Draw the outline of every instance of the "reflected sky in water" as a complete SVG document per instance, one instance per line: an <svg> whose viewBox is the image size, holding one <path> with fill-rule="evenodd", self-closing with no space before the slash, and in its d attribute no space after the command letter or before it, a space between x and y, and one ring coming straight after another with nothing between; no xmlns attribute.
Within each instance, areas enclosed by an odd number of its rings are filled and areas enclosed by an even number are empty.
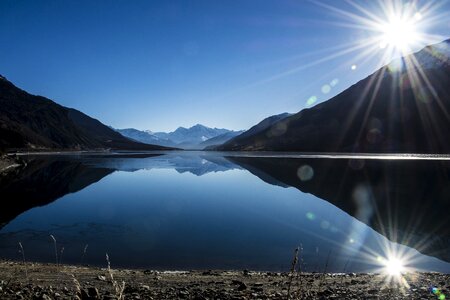
<svg viewBox="0 0 450 300"><path fill-rule="evenodd" d="M353 271L357 272L374 271L380 268L378 256L385 257L387 246L399 252L406 252L411 258L411 267L423 270L450 272L450 264L407 247L389 242L386 238L340 209L326 201L282 184L268 184L241 166L219 155L195 153L132 158L122 157L52 157L54 161L64 160L64 169L77 164L89 169L113 169L98 181L81 176L73 183L67 177L68 187L83 184L84 188L68 193L47 205L35 207L22 213L4 226L0 231L0 258L19 259L18 242L22 243L28 260L55 262L54 249L50 234L55 236L59 250L64 247L61 259L63 263L85 263L93 265L104 265L107 252L114 267L134 267L154 269L224 269L289 270L293 251L297 246L302 245L301 260L305 271L322 271L328 259L327 272ZM82 253L87 244L87 252ZM55 171L54 165L50 170Z"/></svg>

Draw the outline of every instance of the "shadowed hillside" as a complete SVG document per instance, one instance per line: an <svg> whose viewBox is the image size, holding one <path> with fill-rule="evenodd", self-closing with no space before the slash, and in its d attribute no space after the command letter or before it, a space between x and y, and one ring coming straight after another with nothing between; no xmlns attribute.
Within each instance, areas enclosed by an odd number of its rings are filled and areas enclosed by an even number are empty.
<svg viewBox="0 0 450 300"><path fill-rule="evenodd" d="M415 54L388 65L329 100L274 123L264 130L249 135L237 137L218 147L217 150L326 152L416 153L450 153L450 143L448 139L450 128L450 65L449 61L450 39L439 44L427 47Z"/></svg>
<svg viewBox="0 0 450 300"><path fill-rule="evenodd" d="M105 149L138 150L152 150L169 149L164 147L144 144L129 140L100 122L74 109L64 107L44 97L32 95L16 87L0 75L0 149L11 151L18 150L82 150Z"/></svg>

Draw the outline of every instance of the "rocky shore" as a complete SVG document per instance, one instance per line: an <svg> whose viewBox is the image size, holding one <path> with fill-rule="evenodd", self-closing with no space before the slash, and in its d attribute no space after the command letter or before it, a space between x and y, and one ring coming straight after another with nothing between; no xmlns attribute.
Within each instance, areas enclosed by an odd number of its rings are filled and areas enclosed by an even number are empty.
<svg viewBox="0 0 450 300"><path fill-rule="evenodd" d="M33 263L25 263L2 261L0 265L0 299L120 299L189 299L201 300L212 299L378 299L450 299L450 275L435 273L409 273L390 281L384 274L318 274L304 273L300 274L242 271L178 271L122 270L102 268Z"/></svg>

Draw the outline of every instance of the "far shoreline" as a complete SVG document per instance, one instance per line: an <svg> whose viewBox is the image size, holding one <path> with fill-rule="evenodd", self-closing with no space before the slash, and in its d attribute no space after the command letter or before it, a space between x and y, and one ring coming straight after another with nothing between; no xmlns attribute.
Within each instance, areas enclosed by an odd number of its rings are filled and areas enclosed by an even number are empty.
<svg viewBox="0 0 450 300"><path fill-rule="evenodd" d="M234 157L276 158L301 159L364 159L373 160L377 159L382 160L450 160L450 154L416 153L393 153L345 152L317 152L275 151L226 151L174 149L172 150L150 150L146 151L126 150L66 150L44 151L27 151L9 152L5 154L7 157L22 156L69 155L111 155L109 156L126 155L131 157L134 155L141 155L181 153L186 154L201 153L211 155L218 155Z"/></svg>

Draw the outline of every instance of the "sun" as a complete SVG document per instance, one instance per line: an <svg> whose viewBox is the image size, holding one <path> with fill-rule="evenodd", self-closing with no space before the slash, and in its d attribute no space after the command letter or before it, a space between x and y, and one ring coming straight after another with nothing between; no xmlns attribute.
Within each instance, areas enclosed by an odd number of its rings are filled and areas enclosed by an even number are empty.
<svg viewBox="0 0 450 300"><path fill-rule="evenodd" d="M402 274L402 273L405 269L404 264L401 259L393 257L392 257L384 261L384 268L386 273L391 276L398 276Z"/></svg>
<svg viewBox="0 0 450 300"><path fill-rule="evenodd" d="M390 47L401 52L406 52L410 50L413 45L420 41L420 36L419 32L416 27L416 18L408 18L396 16L392 16L386 23L380 25L380 30L381 34L380 39L380 48Z"/></svg>
<svg viewBox="0 0 450 300"><path fill-rule="evenodd" d="M402 17L394 16L389 19L386 23L380 25L381 38L380 44L380 48L384 48L389 47L393 48L401 52L405 52L411 49L412 46L416 44L420 41L420 33L416 27L416 18L409 18L409 19Z"/></svg>
<svg viewBox="0 0 450 300"><path fill-rule="evenodd" d="M395 283L399 284L404 287L409 288L409 284L406 279L403 275L412 271L415 270L411 265L415 260L414 252L410 252L404 248L399 248L398 245L385 245L385 253L381 255L377 255L375 258L376 263L380 268L376 268L375 272L379 272L380 274L384 275L384 284L389 285Z"/></svg>

